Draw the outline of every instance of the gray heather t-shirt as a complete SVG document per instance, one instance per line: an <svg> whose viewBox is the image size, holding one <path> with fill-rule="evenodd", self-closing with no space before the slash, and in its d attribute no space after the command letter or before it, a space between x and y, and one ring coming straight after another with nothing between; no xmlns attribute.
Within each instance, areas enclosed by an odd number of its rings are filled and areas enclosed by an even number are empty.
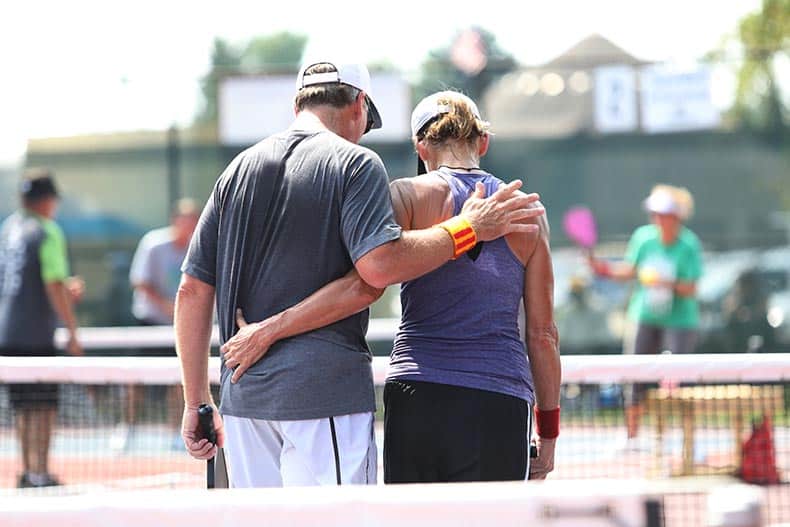
<svg viewBox="0 0 790 527"><path fill-rule="evenodd" d="M231 162L217 182L203 212L182 269L186 273L216 287L218 320L223 344L237 331L233 312L239 306L248 321L259 321L296 304L329 282L347 274L357 259L376 247L400 237L401 230L393 218L386 172L378 155L326 131L289 131L270 137L247 150ZM274 420L303 420L375 410L371 356L365 340L368 318L367 310L323 328L278 342L234 384L229 383L231 371L223 365L221 373L221 412L228 415Z"/></svg>

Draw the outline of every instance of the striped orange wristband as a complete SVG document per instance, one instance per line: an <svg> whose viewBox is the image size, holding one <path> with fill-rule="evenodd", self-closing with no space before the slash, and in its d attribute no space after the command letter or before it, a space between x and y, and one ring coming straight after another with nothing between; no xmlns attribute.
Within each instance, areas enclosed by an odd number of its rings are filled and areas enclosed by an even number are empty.
<svg viewBox="0 0 790 527"><path fill-rule="evenodd" d="M474 230L468 220L462 216L455 216L437 225L447 231L451 236L454 246L454 252L453 259L454 259L473 248L477 242L477 236Z"/></svg>

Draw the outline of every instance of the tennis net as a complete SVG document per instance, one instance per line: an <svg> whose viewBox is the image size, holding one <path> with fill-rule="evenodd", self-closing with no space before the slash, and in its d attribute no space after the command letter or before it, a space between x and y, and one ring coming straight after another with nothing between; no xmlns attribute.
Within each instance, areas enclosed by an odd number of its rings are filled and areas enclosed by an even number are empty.
<svg viewBox="0 0 790 527"><path fill-rule="evenodd" d="M761 484L767 521L790 521L790 421L787 410L790 400L790 354L741 354L735 355L563 356L562 425L552 480L644 480L661 482L686 491L667 494L662 503L668 525L703 525L709 488L743 481ZM185 452L177 431L181 408L173 393L179 391L180 371L176 357L109 357L89 356L41 358L0 357L0 496L39 492L74 495L96 491L162 488L200 488L205 486L205 463L191 459ZM18 420L12 386L27 385L31 391L48 382L58 386L59 400L49 455L49 469L62 485L43 489L18 489L22 467ZM173 345L171 328L85 328L82 338L90 356L102 351ZM626 439L623 397L633 383L645 384L643 411L635 441ZM376 384L380 389L386 375L387 358L375 356L373 365ZM212 356L208 373L216 389L220 360ZM143 395L138 406L130 407L132 389ZM380 328L372 337L386 341L387 333ZM687 519L692 516L691 523L673 523L673 516ZM378 426L378 446L384 443Z"/></svg>
<svg viewBox="0 0 790 527"><path fill-rule="evenodd" d="M82 527L136 527L142 524L155 526L230 525L237 527L252 527L264 524L270 527L399 527L405 525L424 527L521 527L527 525L559 527L659 527L663 526L754 527L767 525L760 514L762 489L740 484L721 485L705 491L701 524L686 516L679 522L665 522L664 505L668 498L686 490L651 481L609 480L546 481L540 484L527 484L514 482L372 486L348 486L266 489L238 489L222 492L181 489L164 491L127 491L101 495L37 497L23 496L0 502L0 519L5 527L78 525Z"/></svg>

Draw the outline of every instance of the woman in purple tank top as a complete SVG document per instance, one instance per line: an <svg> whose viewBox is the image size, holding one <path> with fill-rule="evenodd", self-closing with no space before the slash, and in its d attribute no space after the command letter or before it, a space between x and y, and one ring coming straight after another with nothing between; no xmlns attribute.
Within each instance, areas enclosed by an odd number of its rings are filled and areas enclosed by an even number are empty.
<svg viewBox="0 0 790 527"><path fill-rule="evenodd" d="M402 321L394 343L384 396L385 404L384 470L387 483L512 480L543 477L552 469L558 418L560 373L557 333L553 318L553 277L548 238L548 224L543 216L535 220L539 229L530 233L516 233L478 246L426 275L401 284ZM411 125L420 168L418 176L392 181L391 190L396 221L405 229L422 229L441 223L456 214L479 183L485 186L487 196L503 182L480 168L480 159L489 150L489 123L483 121L474 102L462 94L446 90L422 99L412 114ZM533 404L538 410L537 458L528 463ZM525 338L519 333L519 309L522 305L526 313Z"/></svg>
<svg viewBox="0 0 790 527"><path fill-rule="evenodd" d="M559 432L560 364L557 331L553 317L553 276L549 242L549 227L543 215L525 221L536 227L455 252L459 256L425 275L401 284L402 321L394 343L385 391L384 481L388 483L542 479L553 469L555 440ZM395 219L405 231L434 227L457 215L470 193L483 187L490 196L503 182L479 167L489 147L489 123L483 121L473 100L457 92L443 91L423 99L413 111L411 123L420 169L416 177L394 180L390 187ZM364 308L372 301L365 285L355 272L332 282L289 311L289 326L310 329L334 322ZM256 328L257 338L233 345L267 348L274 339ZM535 437L537 456L530 462L533 410L536 424ZM262 329L269 319L257 324ZM248 325L240 318L239 327Z"/></svg>

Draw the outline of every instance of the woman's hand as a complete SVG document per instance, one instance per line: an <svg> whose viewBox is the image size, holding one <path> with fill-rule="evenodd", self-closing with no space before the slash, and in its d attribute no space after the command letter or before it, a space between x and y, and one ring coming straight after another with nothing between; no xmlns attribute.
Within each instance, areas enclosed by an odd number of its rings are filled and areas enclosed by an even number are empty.
<svg viewBox="0 0 790 527"><path fill-rule="evenodd" d="M230 381L235 384L247 370L261 359L275 342L279 339L277 335L277 325L273 317L257 323L250 324L245 320L241 309L236 310L236 319L239 331L220 348L227 367L234 370Z"/></svg>
<svg viewBox="0 0 790 527"><path fill-rule="evenodd" d="M554 459L556 439L548 439L538 437L536 443L538 454L537 458L531 460L529 479L545 479L548 474L554 469Z"/></svg>
<svg viewBox="0 0 790 527"><path fill-rule="evenodd" d="M596 258L593 254L591 250L587 254L587 261L592 271L596 276L605 277L611 277L611 267L609 262Z"/></svg>

